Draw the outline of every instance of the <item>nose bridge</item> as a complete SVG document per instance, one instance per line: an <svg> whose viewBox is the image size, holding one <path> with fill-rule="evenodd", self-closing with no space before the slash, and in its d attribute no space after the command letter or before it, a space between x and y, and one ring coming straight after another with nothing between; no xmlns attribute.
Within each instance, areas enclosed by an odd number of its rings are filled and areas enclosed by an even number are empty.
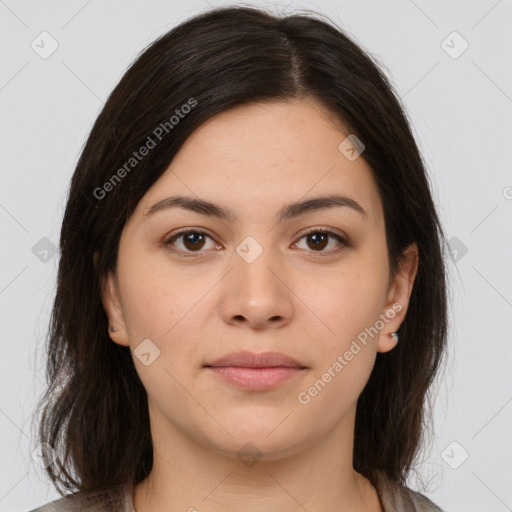
<svg viewBox="0 0 512 512"><path fill-rule="evenodd" d="M231 261L235 265L232 270L223 308L226 321L231 322L235 319L244 319L254 326L262 326L269 321L289 319L291 315L291 304L286 291L284 271L285 265L280 257L278 248L271 246L271 236L247 236L235 249L236 253Z"/></svg>
<svg viewBox="0 0 512 512"><path fill-rule="evenodd" d="M272 293L274 288L279 289L281 285L275 275L282 267L277 248L271 246L271 236L247 236L236 248L236 253L235 257L236 267L235 271L237 277L256 291L259 287L268 293Z"/></svg>

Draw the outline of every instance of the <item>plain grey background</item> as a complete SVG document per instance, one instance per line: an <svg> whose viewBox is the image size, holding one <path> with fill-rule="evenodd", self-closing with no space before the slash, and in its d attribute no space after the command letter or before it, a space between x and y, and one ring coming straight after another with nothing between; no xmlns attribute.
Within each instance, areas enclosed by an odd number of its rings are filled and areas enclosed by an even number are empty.
<svg viewBox="0 0 512 512"><path fill-rule="evenodd" d="M512 317L511 223L512 217L512 179L510 150L512 130L512 73L510 63L512 44L512 1L461 2L415 0L377 1L293 1L289 2L245 2L289 13L310 9L326 15L377 58L401 95L430 172L435 199L450 242L451 331L448 364L436 397L434 442L408 483L450 512L500 512L512 509L511 429L512 425L512 352L509 322ZM0 0L0 33L2 52L0 73L1 149L0 225L2 245L0 269L1 358L0 417L0 511L27 511L58 497L31 454L37 446L30 417L44 385L44 341L55 285L58 254L52 251L57 246L67 187L83 144L106 98L134 58L148 43L183 20L210 7L228 4L218 1L108 1L94 0L48 1Z"/></svg>

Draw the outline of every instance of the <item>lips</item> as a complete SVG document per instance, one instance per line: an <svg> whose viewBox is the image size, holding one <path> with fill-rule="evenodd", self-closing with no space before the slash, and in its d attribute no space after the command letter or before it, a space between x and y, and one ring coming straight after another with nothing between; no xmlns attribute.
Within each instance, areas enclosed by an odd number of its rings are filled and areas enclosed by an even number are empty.
<svg viewBox="0 0 512 512"><path fill-rule="evenodd" d="M209 364L205 365L205 369L221 379L226 384L245 391L258 392L269 391L288 381L303 375L307 368L295 359L277 352L254 353L246 351L232 353L217 359Z"/></svg>
<svg viewBox="0 0 512 512"><path fill-rule="evenodd" d="M231 353L221 357L205 365L205 367L233 367L256 368L268 368L283 367L303 369L307 367L294 359L284 354L277 352L254 353L247 351L240 351L242 352Z"/></svg>

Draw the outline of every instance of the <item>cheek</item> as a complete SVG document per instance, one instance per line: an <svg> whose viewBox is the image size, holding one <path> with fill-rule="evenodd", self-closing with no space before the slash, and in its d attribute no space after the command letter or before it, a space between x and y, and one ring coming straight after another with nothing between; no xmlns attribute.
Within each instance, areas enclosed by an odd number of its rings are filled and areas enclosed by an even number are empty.
<svg viewBox="0 0 512 512"><path fill-rule="evenodd" d="M367 328L373 326L378 319L385 303L387 287L387 274L378 267L359 262L351 267L347 266L340 270L336 270L323 280L316 279L308 282L304 289L303 295L308 298L306 302L321 323L325 338L334 349L341 350L350 345L351 341Z"/></svg>
<svg viewBox="0 0 512 512"><path fill-rule="evenodd" d="M347 411L355 405L369 378L375 362L377 336L367 334L380 316L383 300L383 286L377 275L362 273L348 273L336 280L332 280L328 286L323 286L322 291L312 297L314 303L311 309L320 312L319 316L329 329L324 328L325 336L315 336L318 348L314 370L306 381L297 400L301 407L305 407L304 413L313 420L321 416L326 427L334 426Z"/></svg>
<svg viewBox="0 0 512 512"><path fill-rule="evenodd" d="M207 291L214 286L217 276L206 273L201 277L193 267L183 268L173 267L163 254L138 254L135 250L125 261L121 262L118 269L120 280L123 284L122 294L124 303L125 318L130 335L129 340L137 372L149 395L153 395L155 399L167 403L170 395L179 406L177 410L182 410L189 405L179 383L195 378L204 354L204 342L200 343L200 335L208 332L203 327L205 320L209 318L207 311L210 296L206 297ZM147 353L146 346L152 354L149 366L137 354ZM142 346L141 341L148 339L152 342Z"/></svg>
<svg viewBox="0 0 512 512"><path fill-rule="evenodd" d="M367 383L374 365L376 356L376 344L378 337L373 329L385 305L388 275L385 259L378 259L372 255L380 253L369 251L365 254L359 254L340 270L334 272L330 279L317 288L318 292L313 294L315 312L323 312L322 319L335 334L327 330L323 352L314 373L308 383L310 387L305 390L302 403L309 401L312 414L322 414L328 422L334 422L354 404Z"/></svg>
<svg viewBox="0 0 512 512"><path fill-rule="evenodd" d="M130 332L162 342L173 334L200 301L207 288L205 280L192 276L192 269L179 269L168 261L162 248L162 253L154 254L132 252L129 258L119 262L119 276L122 287L123 307L126 311L126 318Z"/></svg>
<svg viewBox="0 0 512 512"><path fill-rule="evenodd" d="M305 421L311 421L324 431L329 431L337 425L341 419L351 410L355 410L357 401L365 386L370 376L375 359L375 352L365 347L349 361L342 363L334 356L323 369L311 377L311 381L307 383L309 387L303 388L297 398L299 410L304 415ZM321 424L317 421L322 417Z"/></svg>

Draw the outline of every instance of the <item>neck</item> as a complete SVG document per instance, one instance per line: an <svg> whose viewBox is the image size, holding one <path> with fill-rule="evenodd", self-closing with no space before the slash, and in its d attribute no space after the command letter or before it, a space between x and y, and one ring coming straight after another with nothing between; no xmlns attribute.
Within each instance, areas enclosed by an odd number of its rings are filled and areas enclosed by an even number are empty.
<svg viewBox="0 0 512 512"><path fill-rule="evenodd" d="M136 512L153 512L161 510L180 510L192 512L233 512L241 510L248 512L290 512L300 510L326 510L344 512L383 512L376 490L367 479L352 469L352 459L354 410L343 418L332 432L306 445L289 447L263 453L253 444L244 445L246 450L220 451L175 429L165 421L151 421L154 450L153 467L149 477L134 488L133 502Z"/></svg>

